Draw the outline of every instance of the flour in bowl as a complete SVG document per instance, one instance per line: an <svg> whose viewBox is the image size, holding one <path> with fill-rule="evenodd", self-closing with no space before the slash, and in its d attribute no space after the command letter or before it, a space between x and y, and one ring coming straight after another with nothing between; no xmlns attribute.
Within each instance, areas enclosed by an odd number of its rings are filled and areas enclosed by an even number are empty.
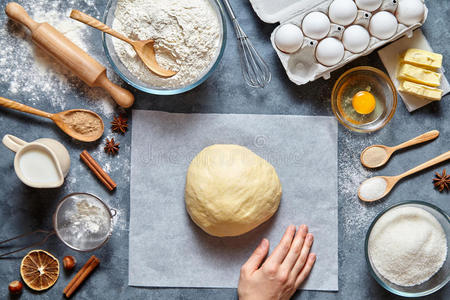
<svg viewBox="0 0 450 300"><path fill-rule="evenodd" d="M194 82L207 71L210 64L216 57L221 40L221 31L218 17L214 9L208 0L118 0L115 12L115 17L112 28L135 40L144 40L151 39L155 40L154 47L158 63L165 68L179 72L171 78L162 78L152 73L141 61L130 45L113 37L113 45L118 56L127 69L140 80L154 87L169 88L176 88L188 85Z"/></svg>

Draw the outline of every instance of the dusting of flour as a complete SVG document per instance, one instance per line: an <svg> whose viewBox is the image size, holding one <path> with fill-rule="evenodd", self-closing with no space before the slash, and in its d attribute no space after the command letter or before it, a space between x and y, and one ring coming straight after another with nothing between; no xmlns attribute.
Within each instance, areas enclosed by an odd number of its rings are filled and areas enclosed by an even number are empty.
<svg viewBox="0 0 450 300"><path fill-rule="evenodd" d="M192 83L208 70L210 63L217 54L220 40L220 26L218 17L208 0L118 0L113 24L113 28L134 40L144 40L151 39L155 40L154 46L158 62L162 67L179 72L171 78L162 78L150 72L142 62L129 44L114 38L113 43L117 54L122 62L129 71L143 82L155 87L168 88L178 88Z"/></svg>
<svg viewBox="0 0 450 300"><path fill-rule="evenodd" d="M31 39L31 34L26 27L13 21L6 19L8 21L0 27L0 45L2 52L0 59L0 83L9 88L3 95L26 104L41 107L46 103L50 103L56 111L68 109L66 100L69 96L79 98L81 107L86 106L102 114L110 116L114 113L115 105L110 96L100 88L91 88L80 80L69 70L57 62L42 50L35 46ZM102 43L92 37L94 30L83 24L68 17L72 8L84 7L89 13L98 18L100 17L100 13L95 7L93 0L70 0L66 1L44 0L37 1L26 1L21 4L37 22L47 22L61 32L75 44L105 65L106 61L101 47L93 43ZM118 82L118 77L108 72L111 81Z"/></svg>
<svg viewBox="0 0 450 300"><path fill-rule="evenodd" d="M0 63L0 85L3 89L2 96L43 109L50 105L49 112L56 112L72 108L88 108L110 119L117 111L117 107L108 93L99 88L91 88L60 64L32 43L30 31L24 26L5 17L0 27L0 46L1 50ZM100 20L103 12L97 8L95 0L34 0L32 1L18 1L36 22L47 22L61 32L74 43L109 69L108 74L109 79L116 83L120 82L120 78L112 72L101 46L101 34L88 26L69 18L71 9L80 9ZM91 152L101 165L105 167L113 178L123 177L125 182L129 182L129 161L130 145L121 146L122 157L109 158L104 155L103 146L101 142L95 151ZM87 173L86 166L80 163L72 165L72 170L63 187L63 194L68 194L78 190L96 178ZM121 197L104 197L105 202L118 212L113 220L116 235L128 228L128 219L126 205ZM73 174L87 174L87 176L77 177Z"/></svg>
<svg viewBox="0 0 450 300"><path fill-rule="evenodd" d="M340 212L340 221L343 227L344 236L353 238L358 233L363 234L373 218L377 215L377 210L373 209L373 205L367 204L359 200L357 193L359 185L366 179L375 175L373 172L363 167L360 161L359 155L363 149L372 143L376 143L369 136L358 136L357 140L353 133L345 131L339 131L340 141L338 165L339 173L339 196L340 206L348 208Z"/></svg>

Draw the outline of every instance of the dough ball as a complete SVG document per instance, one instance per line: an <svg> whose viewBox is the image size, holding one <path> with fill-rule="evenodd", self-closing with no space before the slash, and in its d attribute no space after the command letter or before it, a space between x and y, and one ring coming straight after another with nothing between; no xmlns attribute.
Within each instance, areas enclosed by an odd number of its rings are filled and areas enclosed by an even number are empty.
<svg viewBox="0 0 450 300"><path fill-rule="evenodd" d="M248 149L243 146L218 144L204 148L192 161L187 172L185 195L186 208L193 221L206 232L211 235L220 237L241 235L255 228L270 218L278 209L282 191L280 182L274 167L269 163Z"/></svg>

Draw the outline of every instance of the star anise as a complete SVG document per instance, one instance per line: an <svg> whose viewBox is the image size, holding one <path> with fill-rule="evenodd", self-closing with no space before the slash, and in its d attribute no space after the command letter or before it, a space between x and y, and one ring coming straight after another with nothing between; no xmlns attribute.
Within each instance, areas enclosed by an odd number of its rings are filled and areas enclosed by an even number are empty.
<svg viewBox="0 0 450 300"><path fill-rule="evenodd" d="M107 137L106 142L104 149L107 154L114 155L118 153L119 149L119 147L120 143L115 143L114 138L111 138L110 141Z"/></svg>
<svg viewBox="0 0 450 300"><path fill-rule="evenodd" d="M446 173L446 169L444 169L441 175L437 171L435 174L436 178L433 179L434 186L441 192L445 190L443 189L450 190L450 174L448 174Z"/></svg>
<svg viewBox="0 0 450 300"><path fill-rule="evenodd" d="M123 134L127 131L128 123L127 125L128 118L122 115L118 116L113 118L115 119L111 122L111 128L114 132L118 132Z"/></svg>

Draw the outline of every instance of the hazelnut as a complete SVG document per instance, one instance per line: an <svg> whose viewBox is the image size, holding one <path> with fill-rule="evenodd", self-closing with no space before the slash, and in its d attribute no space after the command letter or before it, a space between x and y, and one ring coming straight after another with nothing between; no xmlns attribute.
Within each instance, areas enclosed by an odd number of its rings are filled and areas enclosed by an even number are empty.
<svg viewBox="0 0 450 300"><path fill-rule="evenodd" d="M17 294L21 293L21 292L23 288L23 284L19 281L15 280L16 281L12 281L9 285L8 288L11 294Z"/></svg>
<svg viewBox="0 0 450 300"><path fill-rule="evenodd" d="M76 263L76 259L72 256L65 256L63 259L63 265L66 270L71 270L75 267Z"/></svg>

